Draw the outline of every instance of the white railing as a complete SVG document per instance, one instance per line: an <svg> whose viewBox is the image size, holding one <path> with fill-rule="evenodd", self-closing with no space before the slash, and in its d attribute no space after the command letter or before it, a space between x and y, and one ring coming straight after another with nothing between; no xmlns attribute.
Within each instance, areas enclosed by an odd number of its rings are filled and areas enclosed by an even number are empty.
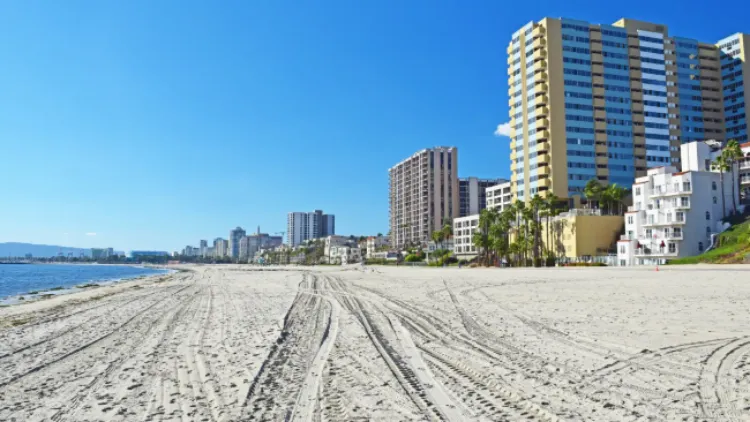
<svg viewBox="0 0 750 422"><path fill-rule="evenodd" d="M648 220L642 224L645 226L667 225L678 224L685 224L685 219L676 219L656 218L658 219Z"/></svg>
<svg viewBox="0 0 750 422"><path fill-rule="evenodd" d="M681 185L676 190L674 186L662 186L661 189L652 189L647 191L648 196L655 196L675 194L686 193L692 193L692 185L687 186Z"/></svg>
<svg viewBox="0 0 750 422"><path fill-rule="evenodd" d="M644 242L656 241L665 240L679 240L683 239L682 231L678 234L671 232L665 236L663 233L655 233L649 236L644 233L629 235L628 234L620 235L620 240L636 240Z"/></svg>
<svg viewBox="0 0 750 422"><path fill-rule="evenodd" d="M601 214L601 210L599 209L572 209L567 212L560 215L565 214L568 216L600 216Z"/></svg>
<svg viewBox="0 0 750 422"><path fill-rule="evenodd" d="M650 249L643 247L635 250L635 255L638 256L678 256L678 250L676 247L673 251L669 251L668 247L660 248L662 247Z"/></svg>

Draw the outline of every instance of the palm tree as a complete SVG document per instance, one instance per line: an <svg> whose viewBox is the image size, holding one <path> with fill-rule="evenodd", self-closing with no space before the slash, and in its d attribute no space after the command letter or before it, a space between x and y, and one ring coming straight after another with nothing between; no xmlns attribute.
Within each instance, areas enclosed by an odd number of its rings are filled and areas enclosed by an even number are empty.
<svg viewBox="0 0 750 422"><path fill-rule="evenodd" d="M513 216L509 209L505 208L499 215L491 226L490 229L489 236L493 251L496 257L504 257L507 263L510 261L508 256L509 252L509 234L511 223Z"/></svg>
<svg viewBox="0 0 750 422"><path fill-rule="evenodd" d="M444 224L441 230L442 235L444 240L450 239L453 235L453 227L451 224L447 223L445 224Z"/></svg>
<svg viewBox="0 0 750 422"><path fill-rule="evenodd" d="M548 255L553 252L551 240L550 235L551 230L550 221L550 217L557 216L559 212L559 208L560 199L554 193L550 193L546 196L545 200L547 212L546 213L547 223L546 232L547 243L546 241Z"/></svg>
<svg viewBox="0 0 750 422"><path fill-rule="evenodd" d="M603 188L600 182L596 179L589 180L584 188L584 194L589 202L589 207L590 209L593 201L599 202L602 196Z"/></svg>
<svg viewBox="0 0 750 422"><path fill-rule="evenodd" d="M489 265L489 252L491 245L490 233L489 233L491 225L493 224L497 217L497 211L494 209L485 209L480 212L479 218L478 231L472 235L472 242L478 250L480 250L485 262L485 265Z"/></svg>
<svg viewBox="0 0 750 422"><path fill-rule="evenodd" d="M442 243L444 238L443 233L442 231L434 231L431 235L432 240L436 243L436 248L439 244L441 249L442 247Z"/></svg>
<svg viewBox="0 0 750 422"><path fill-rule="evenodd" d="M722 154L715 158L712 164L712 168L719 171L720 177L720 184L722 204L722 214L723 218L726 218L725 198L724 185L724 172L729 170L729 165L725 156Z"/></svg>
<svg viewBox="0 0 750 422"><path fill-rule="evenodd" d="M726 159L731 171L732 199L733 209L733 213L737 213L736 192L737 181L735 179L735 166L745 157L737 140L730 140L727 144L722 152L722 154Z"/></svg>
<svg viewBox="0 0 750 422"><path fill-rule="evenodd" d="M541 236L540 232L541 228L541 213L544 206L544 200L539 195L535 195L530 202L533 222L532 228L533 240L533 256L534 266L538 266L540 260Z"/></svg>
<svg viewBox="0 0 750 422"><path fill-rule="evenodd" d="M606 203L609 214L614 214L614 209L615 205L618 205L619 214L622 214L622 200L626 194L626 190L615 183L609 185L605 188L601 194L602 201Z"/></svg>

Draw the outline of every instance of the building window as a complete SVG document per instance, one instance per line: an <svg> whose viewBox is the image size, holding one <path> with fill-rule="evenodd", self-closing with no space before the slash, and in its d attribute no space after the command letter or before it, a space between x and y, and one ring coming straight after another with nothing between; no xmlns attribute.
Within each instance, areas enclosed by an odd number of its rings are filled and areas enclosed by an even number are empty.
<svg viewBox="0 0 750 422"><path fill-rule="evenodd" d="M676 215L676 221L681 222L685 221L684 220L684 213L682 212L677 212Z"/></svg>
<svg viewBox="0 0 750 422"><path fill-rule="evenodd" d="M715 181L713 181L712 184L712 190L717 190L717 185Z"/></svg>
<svg viewBox="0 0 750 422"><path fill-rule="evenodd" d="M689 201L688 197L681 197L681 206L684 207L688 207L689 203Z"/></svg>
<svg viewBox="0 0 750 422"><path fill-rule="evenodd" d="M632 225L633 223L633 216L628 216L628 219L627 220L628 224Z"/></svg>
<svg viewBox="0 0 750 422"><path fill-rule="evenodd" d="M689 191L691 190L691 186L690 182L683 182L683 191Z"/></svg>
<svg viewBox="0 0 750 422"><path fill-rule="evenodd" d="M715 196L713 196L713 204L717 204L717 197Z"/></svg>
<svg viewBox="0 0 750 422"><path fill-rule="evenodd" d="M652 236L652 229L646 229L646 238L651 238Z"/></svg>
<svg viewBox="0 0 750 422"><path fill-rule="evenodd" d="M621 245L619 249L620 254L625 254L625 246L623 245Z"/></svg>
<svg viewBox="0 0 750 422"><path fill-rule="evenodd" d="M641 188L639 187L638 186L635 190L635 195L637 196L641 194Z"/></svg>
<svg viewBox="0 0 750 422"><path fill-rule="evenodd" d="M703 247L703 242L699 242L698 247L699 251L702 252L703 252L704 248Z"/></svg>
<svg viewBox="0 0 750 422"><path fill-rule="evenodd" d="M706 228L706 232L707 236L710 236L711 232L711 230L710 226L707 226Z"/></svg>
<svg viewBox="0 0 750 422"><path fill-rule="evenodd" d="M681 237L682 233L681 234L681 229L680 227L676 227L674 228L673 229L673 237L677 238Z"/></svg>
<svg viewBox="0 0 750 422"><path fill-rule="evenodd" d="M710 212L708 211L706 211L706 220L710 220L711 216L710 218Z"/></svg>
<svg viewBox="0 0 750 422"><path fill-rule="evenodd" d="M675 243L669 243L668 246L668 251L671 253L675 253L676 251L676 247Z"/></svg>

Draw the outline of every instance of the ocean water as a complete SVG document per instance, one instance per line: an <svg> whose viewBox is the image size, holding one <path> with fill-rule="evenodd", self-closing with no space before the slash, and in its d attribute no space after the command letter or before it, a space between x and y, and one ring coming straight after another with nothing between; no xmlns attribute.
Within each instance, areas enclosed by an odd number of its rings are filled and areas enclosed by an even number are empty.
<svg viewBox="0 0 750 422"><path fill-rule="evenodd" d="M71 288L77 285L98 282L104 282L132 278L140 276L167 273L169 270L162 270L129 266L101 265L28 264L1 264L0 269L0 301L9 297L34 291L42 291L57 287Z"/></svg>

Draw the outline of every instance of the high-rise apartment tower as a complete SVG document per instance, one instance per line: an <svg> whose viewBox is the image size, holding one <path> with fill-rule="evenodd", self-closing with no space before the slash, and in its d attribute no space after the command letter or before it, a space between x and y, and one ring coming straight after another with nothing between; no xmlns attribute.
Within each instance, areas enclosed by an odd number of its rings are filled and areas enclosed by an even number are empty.
<svg viewBox="0 0 750 422"><path fill-rule="evenodd" d="M396 165L389 170L390 186L390 229L392 246L399 248L412 244L424 244L429 241L432 232L441 228L444 222L452 223L452 219L459 216L458 160L456 147L436 147L419 151Z"/></svg>
<svg viewBox="0 0 750 422"><path fill-rule="evenodd" d="M611 25L564 19L546 19L528 24L515 33L508 48L511 143L511 189L515 199L528 201L536 194L545 195L550 192L562 198L581 193L588 180L597 179L604 184L615 183L628 187L649 168L678 163L681 143L707 139L723 140L747 137L744 105L748 100L747 88L738 83L747 74L746 35L739 34L721 41L718 45L670 35L665 25L622 19Z"/></svg>

